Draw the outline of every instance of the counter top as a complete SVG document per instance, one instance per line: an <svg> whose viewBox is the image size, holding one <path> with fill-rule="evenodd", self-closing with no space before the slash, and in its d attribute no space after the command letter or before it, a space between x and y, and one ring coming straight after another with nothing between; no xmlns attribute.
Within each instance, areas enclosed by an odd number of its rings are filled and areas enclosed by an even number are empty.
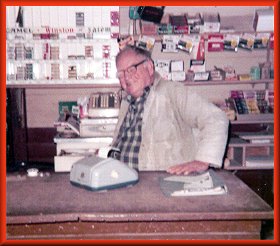
<svg viewBox="0 0 280 246"><path fill-rule="evenodd" d="M7 224L36 223L67 221L177 221L183 220L186 221L198 220L234 220L273 219L273 209L244 183L231 172L223 170L218 170L217 173L224 181L228 188L228 194L212 196L184 197L168 197L161 191L159 179L171 175L165 172L161 172L147 171L139 173L139 182L133 186L98 192L87 190L71 185L70 180L70 173L51 173L42 177L36 177L16 176L16 174L7 174Z"/></svg>

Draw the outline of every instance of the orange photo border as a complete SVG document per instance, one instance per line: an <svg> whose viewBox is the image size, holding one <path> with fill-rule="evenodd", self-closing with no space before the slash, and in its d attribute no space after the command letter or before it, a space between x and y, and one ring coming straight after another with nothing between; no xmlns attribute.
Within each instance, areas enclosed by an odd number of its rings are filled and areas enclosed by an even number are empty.
<svg viewBox="0 0 280 246"><path fill-rule="evenodd" d="M82 240L23 240L7 240L6 237L6 152L5 148L6 144L6 125L5 121L6 115L6 82L6 47L5 43L6 37L6 6L95 6L101 6L100 1L88 0L90 1L83 0L79 1L67 0L41 0L39 4L36 0L11 1L13 0L1 0L0 4L1 36L0 40L1 68L1 144L1 165L0 192L1 198L0 223L0 245L19 244L65 244L69 245L76 244L138 244L191 244L195 245L204 244L222 245L227 244L252 244L256 245L263 244L279 245L279 176L279 152L275 150L274 185L274 240L214 240L199 240L195 241L181 240L170 240L166 241L160 240L147 241L143 240ZM274 116L275 138L274 142L276 150L279 149L279 60L279 0L269 0L265 1L257 0L254 1L250 0L222 1L214 0L192 1L188 0L182 1L177 0L173 1L161 1L153 0L151 1L139 1L138 4L150 6L164 5L165 6L273 6L275 11L274 40L274 77L275 109ZM113 6L132 6L136 1L117 1L108 0L102 1L102 5Z"/></svg>

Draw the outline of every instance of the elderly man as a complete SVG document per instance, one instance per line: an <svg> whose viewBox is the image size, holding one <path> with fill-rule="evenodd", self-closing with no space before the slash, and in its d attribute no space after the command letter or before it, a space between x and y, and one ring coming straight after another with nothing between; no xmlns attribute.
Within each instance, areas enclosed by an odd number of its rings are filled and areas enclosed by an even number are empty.
<svg viewBox="0 0 280 246"><path fill-rule="evenodd" d="M221 168L228 134L228 119L223 111L197 94L193 92L186 86L180 83L167 81L162 79L159 74L155 72L153 61L149 52L134 46L128 45L118 53L116 60L117 74L122 88L127 94L127 98L122 101L118 123L112 145L113 152L113 156L132 167L139 170L165 170L172 174L182 174L187 175L194 172L202 172L206 170L211 166Z"/></svg>

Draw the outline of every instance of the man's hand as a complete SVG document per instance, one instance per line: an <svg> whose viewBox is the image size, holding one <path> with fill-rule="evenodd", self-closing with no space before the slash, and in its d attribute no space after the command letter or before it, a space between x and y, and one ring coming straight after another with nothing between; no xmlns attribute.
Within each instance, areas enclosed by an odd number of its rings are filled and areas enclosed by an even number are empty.
<svg viewBox="0 0 280 246"><path fill-rule="evenodd" d="M202 172L208 169L209 168L209 164L204 162L193 160L195 161L192 161L176 165L169 167L167 170L168 173L172 174L181 175L179 174L187 175L194 172Z"/></svg>

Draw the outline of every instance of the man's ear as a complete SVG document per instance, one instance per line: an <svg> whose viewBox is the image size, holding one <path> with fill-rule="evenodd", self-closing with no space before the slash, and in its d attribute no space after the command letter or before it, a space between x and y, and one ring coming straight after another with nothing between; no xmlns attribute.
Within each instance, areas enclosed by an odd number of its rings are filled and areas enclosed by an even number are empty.
<svg viewBox="0 0 280 246"><path fill-rule="evenodd" d="M154 64L152 60L148 60L145 64L149 72L149 73L151 77L154 73Z"/></svg>

